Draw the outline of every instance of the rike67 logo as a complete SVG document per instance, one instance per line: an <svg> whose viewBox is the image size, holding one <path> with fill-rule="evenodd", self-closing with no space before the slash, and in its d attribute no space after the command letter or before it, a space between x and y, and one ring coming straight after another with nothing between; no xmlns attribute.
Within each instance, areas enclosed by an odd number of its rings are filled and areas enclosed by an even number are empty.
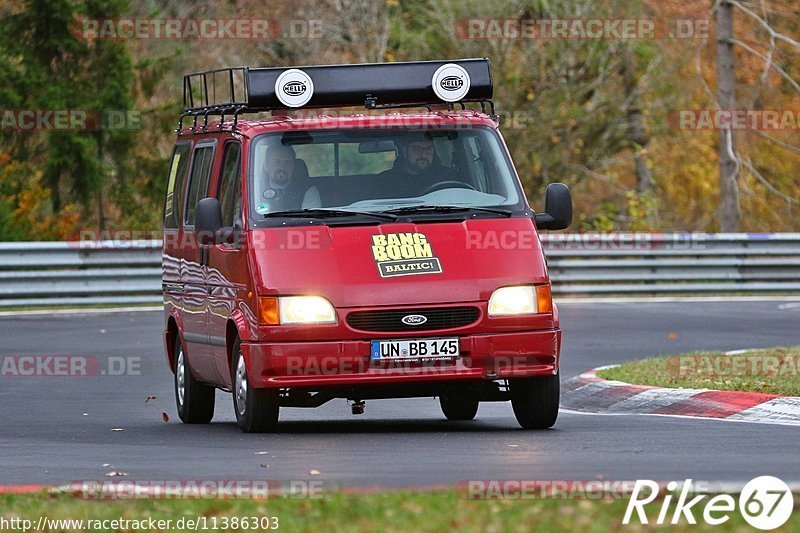
<svg viewBox="0 0 800 533"><path fill-rule="evenodd" d="M672 508L673 496L679 485L674 481L667 484L667 493L663 498L660 509L654 523L659 525L680 523L682 518L690 524L697 524L696 512L708 525L721 525L728 521L738 505L738 511L749 525L760 530L772 530L786 523L792 513L794 504L792 492L787 484L774 476L760 476L748 482L741 491L737 501L731 494L720 494L714 495L704 494L692 495L692 479L687 479L680 489L674 508ZM653 480L637 480L631 495L623 520L623 524L630 524L635 512L636 519L642 524L649 524L652 516L648 517L645 506L653 502L659 495L659 485Z"/></svg>

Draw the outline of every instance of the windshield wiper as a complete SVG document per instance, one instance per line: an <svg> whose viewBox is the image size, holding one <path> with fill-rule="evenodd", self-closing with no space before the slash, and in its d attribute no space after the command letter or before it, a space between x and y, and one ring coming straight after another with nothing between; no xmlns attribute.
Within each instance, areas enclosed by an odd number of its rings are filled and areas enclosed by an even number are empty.
<svg viewBox="0 0 800 533"><path fill-rule="evenodd" d="M441 213L471 211L477 211L501 215L509 217L514 213L510 210L467 206L445 205L417 205L390 209L385 211L381 211L381 213L400 215L406 214L427 213Z"/></svg>
<svg viewBox="0 0 800 533"><path fill-rule="evenodd" d="M397 215L381 212L353 211L348 210L332 209L315 208L313 209L303 209L279 211L262 214L264 218L279 217L296 217L319 218L325 218L351 216L367 216L392 221L397 220Z"/></svg>

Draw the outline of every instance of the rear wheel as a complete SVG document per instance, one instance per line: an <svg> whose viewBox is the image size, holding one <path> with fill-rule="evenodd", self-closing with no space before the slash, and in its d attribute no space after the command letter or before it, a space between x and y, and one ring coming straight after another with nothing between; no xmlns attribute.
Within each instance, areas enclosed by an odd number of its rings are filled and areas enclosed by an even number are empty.
<svg viewBox="0 0 800 533"><path fill-rule="evenodd" d="M215 388L196 380L192 375L185 352L179 337L176 336L174 351L175 357L175 377L174 381L176 401L179 418L186 424L207 424L212 420L215 407Z"/></svg>
<svg viewBox="0 0 800 533"><path fill-rule="evenodd" d="M467 397L456 395L440 395L439 400L442 411L448 420L459 421L471 420L475 418L479 404L478 400L474 400Z"/></svg>
<svg viewBox="0 0 800 533"><path fill-rule="evenodd" d="M515 416L519 424L525 429L546 429L551 427L555 424L558 414L560 389L559 384L559 378L557 374L552 376L541 376L522 379L510 380L511 402Z"/></svg>
<svg viewBox="0 0 800 533"><path fill-rule="evenodd" d="M259 433L270 432L276 430L279 414L278 389L257 388L250 386L245 359L242 354L240 342L237 340L233 348L233 383L234 387L233 394L234 408L238 424L241 430L246 433Z"/></svg>

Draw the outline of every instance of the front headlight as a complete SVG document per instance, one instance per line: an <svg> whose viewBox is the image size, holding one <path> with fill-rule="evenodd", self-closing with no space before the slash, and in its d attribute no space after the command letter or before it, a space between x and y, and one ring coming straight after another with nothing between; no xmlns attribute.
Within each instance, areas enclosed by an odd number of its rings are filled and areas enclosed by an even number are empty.
<svg viewBox="0 0 800 533"><path fill-rule="evenodd" d="M332 305L326 298L319 296L287 296L289 297L278 297L279 317L280 324L331 324L336 323L336 316L335 311Z"/></svg>
<svg viewBox="0 0 800 533"><path fill-rule="evenodd" d="M489 316L507 316L528 315L540 313L548 313L552 311L550 285L537 285L535 286L518 286L502 287L494 291L489 301L488 310Z"/></svg>

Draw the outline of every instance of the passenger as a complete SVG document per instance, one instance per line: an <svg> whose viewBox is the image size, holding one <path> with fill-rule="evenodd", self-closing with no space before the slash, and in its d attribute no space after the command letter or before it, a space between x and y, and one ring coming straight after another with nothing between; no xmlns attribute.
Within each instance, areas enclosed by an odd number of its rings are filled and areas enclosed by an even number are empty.
<svg viewBox="0 0 800 533"><path fill-rule="evenodd" d="M409 137L396 140L398 156L394 163L392 168L381 173L380 177L392 182L384 184L391 192L388 196L406 198L424 195L428 189L439 182L456 180L456 172L452 169L441 165L436 156L434 143L422 134L415 134Z"/></svg>
<svg viewBox="0 0 800 533"><path fill-rule="evenodd" d="M295 150L290 146L281 144L271 145L267 150L263 167L263 179L264 189L262 195L262 201L257 208L258 213L263 214L271 212L320 207L320 201L318 189L308 183L308 175L305 164L302 160L296 158Z"/></svg>

